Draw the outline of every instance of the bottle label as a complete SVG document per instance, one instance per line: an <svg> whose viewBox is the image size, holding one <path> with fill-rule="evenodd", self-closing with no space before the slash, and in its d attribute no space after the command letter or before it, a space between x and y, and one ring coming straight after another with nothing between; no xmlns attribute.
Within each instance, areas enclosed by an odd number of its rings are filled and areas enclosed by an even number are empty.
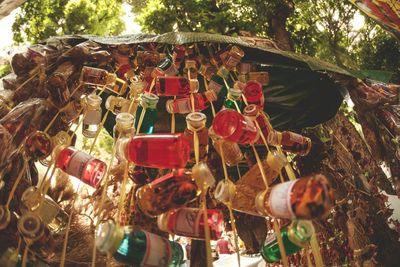
<svg viewBox="0 0 400 267"><path fill-rule="evenodd" d="M272 189L268 201L270 211L272 216L276 217L281 218L291 219L295 217L292 209L290 200L291 196L291 191L294 185L298 180L294 180L276 185Z"/></svg>
<svg viewBox="0 0 400 267"><path fill-rule="evenodd" d="M75 151L71 156L70 160L65 172L77 178L81 178L83 172L87 164L92 158L93 157L89 155L84 152L80 151Z"/></svg>
<svg viewBox="0 0 400 267"><path fill-rule="evenodd" d="M101 123L101 115L102 115L100 110L87 110L83 121L84 124L92 124L97 125Z"/></svg>
<svg viewBox="0 0 400 267"><path fill-rule="evenodd" d="M202 214L197 210L187 209L181 209L177 211L175 226L175 231L177 235L186 236L196 237L200 237L199 234L199 225L201 217Z"/></svg>
<svg viewBox="0 0 400 267"><path fill-rule="evenodd" d="M44 224L48 225L49 224L50 224L57 215L59 212L61 208L54 202L46 197L45 198L41 207L40 206L39 214Z"/></svg>
<svg viewBox="0 0 400 267"><path fill-rule="evenodd" d="M265 238L264 246L268 246L269 245L278 242L276 241L277 237L276 239L276 234L274 233L270 233L272 234L267 235L266 240Z"/></svg>
<svg viewBox="0 0 400 267"><path fill-rule="evenodd" d="M172 259L172 249L170 244L168 240L161 237L157 235L146 232L144 232L146 236L146 250L141 266L146 267L168 267Z"/></svg>
<svg viewBox="0 0 400 267"><path fill-rule="evenodd" d="M216 82L215 81L211 80L208 85L210 91L211 90L212 90L218 95L221 90L223 86L224 85L219 84Z"/></svg>

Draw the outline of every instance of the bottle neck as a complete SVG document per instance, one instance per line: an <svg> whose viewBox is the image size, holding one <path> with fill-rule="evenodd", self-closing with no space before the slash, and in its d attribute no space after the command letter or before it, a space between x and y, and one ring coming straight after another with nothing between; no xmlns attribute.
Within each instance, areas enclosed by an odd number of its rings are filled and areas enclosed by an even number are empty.
<svg viewBox="0 0 400 267"><path fill-rule="evenodd" d="M206 126L206 116L202 113L198 112L195 112L188 114L186 117L187 128L193 132L198 131L202 129Z"/></svg>
<svg viewBox="0 0 400 267"><path fill-rule="evenodd" d="M233 199L236 192L236 188L234 184L232 182L228 181L222 180L217 185L214 192L214 197L219 201L223 203L230 203Z"/></svg>
<svg viewBox="0 0 400 267"><path fill-rule="evenodd" d="M282 133L278 131L275 131L271 132L268 136L268 143L272 145L281 145L282 143Z"/></svg>
<svg viewBox="0 0 400 267"><path fill-rule="evenodd" d="M90 109L100 109L100 106L102 102L102 100L100 96L93 94L92 94L88 96L86 100L87 108Z"/></svg>
<svg viewBox="0 0 400 267"><path fill-rule="evenodd" d="M134 120L134 116L129 113L121 113L116 116L116 128L119 130L128 130L132 128L133 126Z"/></svg>
<svg viewBox="0 0 400 267"><path fill-rule="evenodd" d="M255 199L255 207L257 211L260 215L266 216L269 214L266 212L265 205L266 200L265 198L268 191L266 189L265 191L258 193Z"/></svg>
<svg viewBox="0 0 400 267"><path fill-rule="evenodd" d="M267 156L267 162L268 166L276 172L279 172L288 162L286 158L282 154L278 154L277 151L271 151L273 152L269 152Z"/></svg>
<svg viewBox="0 0 400 267"><path fill-rule="evenodd" d="M157 95L150 93L145 93L142 97L142 99L141 104L143 108L147 108L156 109L157 104L159 100L159 97Z"/></svg>
<svg viewBox="0 0 400 267"><path fill-rule="evenodd" d="M310 221L300 220L294 220L288 227L288 237L291 242L300 247L306 247L311 238L315 231L313 225Z"/></svg>

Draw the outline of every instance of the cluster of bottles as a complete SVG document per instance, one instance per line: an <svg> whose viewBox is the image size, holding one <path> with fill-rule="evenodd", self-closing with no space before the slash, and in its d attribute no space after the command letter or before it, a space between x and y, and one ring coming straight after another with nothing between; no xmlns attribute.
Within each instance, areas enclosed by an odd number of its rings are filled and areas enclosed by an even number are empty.
<svg viewBox="0 0 400 267"><path fill-rule="evenodd" d="M195 45L174 45L170 57L151 48L135 52L133 62L129 49L118 51L115 56L118 68L115 74L102 69L84 66L77 84L112 92L105 102L105 109L117 116L113 132L116 156L119 162L131 163L134 167L129 171L129 177L140 186L136 192L137 205L144 215L157 218L158 227L167 233L205 240L205 224L209 226L212 240L220 238L223 228L223 216L220 210L209 209L206 218L199 208L186 208L187 204L195 200L203 189L215 185L215 179L207 163L210 138L216 152L223 157L227 166L236 166L243 158L241 147L248 145L270 145L280 147L283 151L305 156L311 149L311 139L292 132L274 130L264 109L263 87L269 84L268 72L252 71L252 64L241 62L245 52L238 46L230 45L211 54L209 59L196 52ZM107 163L73 147L73 135L66 130L51 134L27 126L30 120L40 118L38 111L31 111L44 103L29 106L25 104L12 110L0 120L0 137L9 138L14 148L23 144L25 156L32 160L46 161L66 173L95 188L99 187L107 171ZM294 253L306 244L314 231L307 220L324 217L332 206L332 194L327 179L321 173L278 184L253 196L252 202L259 215L293 220L292 224L281 228L287 254ZM179 266L183 253L180 245L151 233L126 227L107 220L96 231L96 245L99 250L113 255L116 260L124 264L147 266ZM31 186L22 194L18 230L28 243L46 244L53 234L63 233L68 216L56 202L44 193L42 188ZM68 79L76 69L63 66L66 70L59 69L57 75L53 74L53 85L60 93L52 100L53 106L59 107L59 118L65 123L76 122L82 113L82 134L88 138L95 138L101 129L103 122L102 98L94 92L72 100L65 87L61 88L60 81ZM155 133L158 101L163 97L168 98L165 108L168 113L185 114L187 126L183 133ZM232 204L232 209L251 214L255 213L234 205L239 201L234 182L220 181L215 188L214 195L218 201ZM272 151L268 155L265 173L270 181L276 178L286 162L280 155ZM276 239L268 237L262 253L267 262L278 261L280 257ZM210 127L207 127L207 118L203 111L211 107L218 98L225 98L222 108L217 111ZM14 215L6 206L0 206L0 229L7 227ZM147 173L152 168L166 170L162 176L151 179ZM205 87L200 86L199 79L204 81Z"/></svg>

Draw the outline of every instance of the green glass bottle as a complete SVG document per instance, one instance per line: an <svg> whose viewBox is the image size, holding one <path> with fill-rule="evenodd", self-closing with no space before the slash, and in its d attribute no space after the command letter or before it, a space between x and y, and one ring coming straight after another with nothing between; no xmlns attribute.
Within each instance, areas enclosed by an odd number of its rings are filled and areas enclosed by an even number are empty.
<svg viewBox="0 0 400 267"><path fill-rule="evenodd" d="M157 95L150 93L144 93L141 100L140 104L138 107L136 112L135 129L137 129L141 114L144 108L146 108L146 110L140 129L139 128L139 133L144 133L149 134L153 133L154 129L154 125L156 121L157 117L157 105L159 98Z"/></svg>
<svg viewBox="0 0 400 267"><path fill-rule="evenodd" d="M148 232L140 230L133 230L127 227L122 227L117 225L112 221L108 221L101 224L96 233L96 247L102 252L112 254L114 258L120 263L136 267L143 266L172 267L180 267L183 257L183 251L181 246L177 243Z"/></svg>
<svg viewBox="0 0 400 267"><path fill-rule="evenodd" d="M286 226L281 229L281 233L286 253L288 256L295 253L300 250L307 245L315 231L313 226L310 221L300 220L294 220L291 224ZM261 254L265 261L270 263L277 262L281 260L281 256L277 239L275 233L271 233L273 234L268 235L262 248L261 249Z"/></svg>
<svg viewBox="0 0 400 267"><path fill-rule="evenodd" d="M238 107L241 112L243 109L243 102L241 97L242 95L242 91L238 89L234 88L229 88L228 93L226 99L224 103L224 107L232 109L237 110L237 108ZM235 103L236 101L236 105ZM237 105L237 107L235 106Z"/></svg>

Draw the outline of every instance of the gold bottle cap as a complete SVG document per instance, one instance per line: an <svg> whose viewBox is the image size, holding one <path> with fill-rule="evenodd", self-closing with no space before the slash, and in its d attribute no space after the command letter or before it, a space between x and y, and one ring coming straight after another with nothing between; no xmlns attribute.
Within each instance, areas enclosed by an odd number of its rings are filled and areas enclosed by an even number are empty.
<svg viewBox="0 0 400 267"><path fill-rule="evenodd" d="M87 96L87 98L86 102L89 108L90 107L95 108L99 108L102 102L102 98L99 96L95 94L91 94Z"/></svg>
<svg viewBox="0 0 400 267"><path fill-rule="evenodd" d="M286 157L282 154L280 154L276 151L272 151L268 153L267 158L267 163L270 168L277 172L279 172L288 162Z"/></svg>
<svg viewBox="0 0 400 267"><path fill-rule="evenodd" d="M189 85L190 91L191 93L195 93L198 92L199 88L199 81L196 79L190 79L189 81Z"/></svg>
<svg viewBox="0 0 400 267"><path fill-rule="evenodd" d="M258 106L254 104L250 104L244 108L243 113L244 115L249 117L253 120L255 120L259 114L259 108Z"/></svg>
<svg viewBox="0 0 400 267"><path fill-rule="evenodd" d="M215 182L215 178L208 166L205 162L199 162L192 167L192 176L196 182L196 183L199 188L203 188L203 186L207 187L211 187L214 186Z"/></svg>
<svg viewBox="0 0 400 267"><path fill-rule="evenodd" d="M259 214L265 216L269 215L266 213L265 206L265 202L266 202L265 198L266 194L268 191L266 190L262 192L259 192L255 198L255 207Z"/></svg>
<svg viewBox="0 0 400 267"><path fill-rule="evenodd" d="M187 125L189 130L196 130L204 127L206 123L207 118L206 115L200 112L192 112L187 115L186 118Z"/></svg>
<svg viewBox="0 0 400 267"><path fill-rule="evenodd" d="M142 95L142 100L141 102L143 107L148 108L156 108L157 104L159 100L159 97L156 95L152 93L147 93L147 92Z"/></svg>
<svg viewBox="0 0 400 267"><path fill-rule="evenodd" d="M107 253L112 254L116 252L122 241L124 236L124 228L117 225L112 221L110 220L108 221L103 223L99 225L98 229L96 230L95 243L98 250L104 253Z"/></svg>
<svg viewBox="0 0 400 267"><path fill-rule="evenodd" d="M242 95L242 91L240 89L234 88L229 88L228 91L228 98L231 98L233 100L238 100Z"/></svg>
<svg viewBox="0 0 400 267"><path fill-rule="evenodd" d="M236 187L235 184L230 181L221 180L217 185L214 192L214 198L223 203L230 203L234 196L236 191Z"/></svg>
<svg viewBox="0 0 400 267"><path fill-rule="evenodd" d="M44 229L45 227L41 219L37 214L30 212L28 212L20 217L18 221L17 227L22 236L27 240L33 242L41 238L44 234Z"/></svg>
<svg viewBox="0 0 400 267"><path fill-rule="evenodd" d="M133 127L135 117L132 114L123 112L124 113L119 113L116 117L116 126L117 128L122 130L126 130L132 127Z"/></svg>
<svg viewBox="0 0 400 267"><path fill-rule="evenodd" d="M63 131L59 131L53 138L52 136L52 143L53 147L55 147L59 145L64 145L69 146L70 144L69 142L70 136L67 132Z"/></svg>

